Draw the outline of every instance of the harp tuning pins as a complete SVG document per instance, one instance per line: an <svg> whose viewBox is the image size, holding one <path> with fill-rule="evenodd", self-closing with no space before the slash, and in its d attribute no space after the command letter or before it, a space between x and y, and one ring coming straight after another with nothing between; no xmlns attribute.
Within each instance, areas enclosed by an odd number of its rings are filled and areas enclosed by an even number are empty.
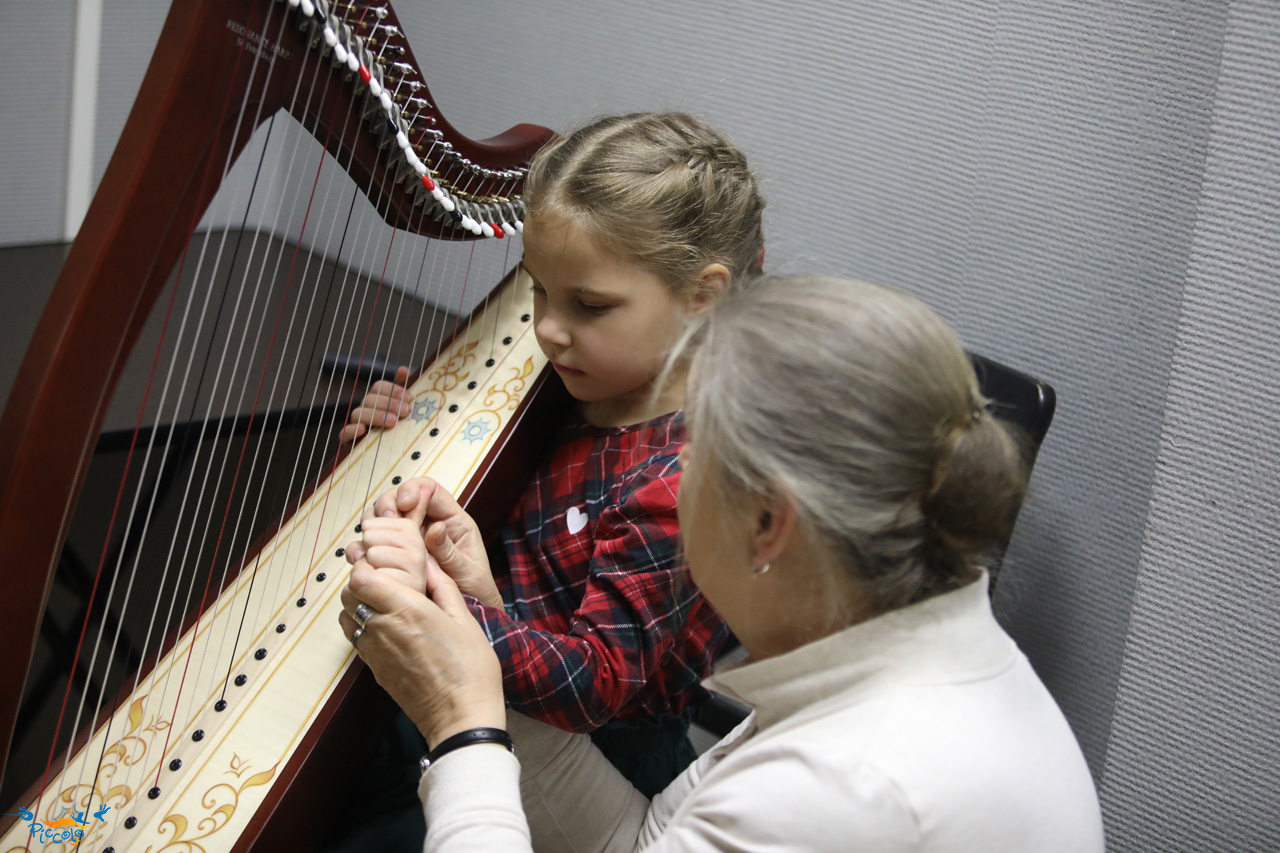
<svg viewBox="0 0 1280 853"><path fill-rule="evenodd" d="M390 94L384 89L381 93L379 97L382 106L384 110L390 112L393 106L393 102Z"/></svg>
<svg viewBox="0 0 1280 853"><path fill-rule="evenodd" d="M337 44L337 33L329 26L325 26L323 33L323 37L325 42L330 48L334 48Z"/></svg>
<svg viewBox="0 0 1280 853"><path fill-rule="evenodd" d="M451 198L442 194L442 198L439 198L439 202L446 212L453 212L455 209L455 205Z"/></svg>
<svg viewBox="0 0 1280 853"><path fill-rule="evenodd" d="M493 232L493 236L499 239L505 238L505 232L503 228L499 223L495 222L490 226Z"/></svg>
<svg viewBox="0 0 1280 853"><path fill-rule="evenodd" d="M367 67L357 62L359 74L362 80L367 83L371 82L372 77L371 73Z"/></svg>
<svg viewBox="0 0 1280 853"><path fill-rule="evenodd" d="M433 187L430 191L432 197L443 205L446 198L443 191L438 187Z"/></svg>
<svg viewBox="0 0 1280 853"><path fill-rule="evenodd" d="M315 12L315 7L312 0L300 0L300 4L303 14L309 17L313 16Z"/></svg>
<svg viewBox="0 0 1280 853"><path fill-rule="evenodd" d="M371 10L379 20L385 19L388 14L388 9L384 6L372 8Z"/></svg>
<svg viewBox="0 0 1280 853"><path fill-rule="evenodd" d="M346 64L349 55L344 45L338 43L334 45L334 56L339 64Z"/></svg>
<svg viewBox="0 0 1280 853"><path fill-rule="evenodd" d="M368 82L370 93L376 98L380 98L384 91L377 78L371 76Z"/></svg>
<svg viewBox="0 0 1280 853"><path fill-rule="evenodd" d="M496 233L492 226L488 223L480 222L481 231L485 237L494 237Z"/></svg>
<svg viewBox="0 0 1280 853"><path fill-rule="evenodd" d="M512 234L516 232L516 229L508 221L504 220L501 224L502 231L506 234Z"/></svg>
<svg viewBox="0 0 1280 853"><path fill-rule="evenodd" d="M425 189L429 192L434 193L438 191L435 183L430 176L423 174L421 177L421 181Z"/></svg>
<svg viewBox="0 0 1280 853"><path fill-rule="evenodd" d="M396 132L396 141L401 149L409 149L410 145L410 141L402 129Z"/></svg>
<svg viewBox="0 0 1280 853"><path fill-rule="evenodd" d="M359 71L361 64L355 52L353 51L348 51L346 61L347 66L350 71L355 72Z"/></svg>

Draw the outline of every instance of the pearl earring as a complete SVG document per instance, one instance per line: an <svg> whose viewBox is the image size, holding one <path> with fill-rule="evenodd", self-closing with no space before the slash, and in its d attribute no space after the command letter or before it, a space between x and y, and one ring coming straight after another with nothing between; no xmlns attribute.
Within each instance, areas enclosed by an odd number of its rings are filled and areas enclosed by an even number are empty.
<svg viewBox="0 0 1280 853"><path fill-rule="evenodd" d="M770 563L766 562L762 565L756 566L753 567L753 574L758 575L762 575L768 572L770 568Z"/></svg>

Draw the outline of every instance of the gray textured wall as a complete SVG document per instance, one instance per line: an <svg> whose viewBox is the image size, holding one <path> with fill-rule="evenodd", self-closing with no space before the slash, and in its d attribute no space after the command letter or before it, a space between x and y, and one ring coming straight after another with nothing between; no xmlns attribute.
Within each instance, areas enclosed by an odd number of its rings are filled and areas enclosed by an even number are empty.
<svg viewBox="0 0 1280 853"><path fill-rule="evenodd" d="M6 57L7 72L0 76L0 200L0 246L60 241L63 237L65 178L71 87L75 0L44 0L37 2L0 1L0 53ZM0 289L17 283L0 282Z"/></svg>
<svg viewBox="0 0 1280 853"><path fill-rule="evenodd" d="M1280 434L1275 387L1280 364L1280 132L1280 12L1267 0L1231 4L1202 179L1162 417L1162 430L1103 786L1114 845L1128 849L1207 850L1280 850L1280 801L1278 797L1280 658L1276 627L1280 604L1280 507L1276 499L1280 477Z"/></svg>
<svg viewBox="0 0 1280 853"><path fill-rule="evenodd" d="M1042 453L999 590L999 612L1071 719L1098 780L1114 849L1259 849L1278 846L1277 699L1278 415L1274 392L1280 231L1279 6L1267 0L1042 3L1038 0L737 2L598 4L545 0L539 3L397 4L440 105L460 128L482 137L524 120L563 129L598 113L676 107L702 113L751 154L766 185L770 269L833 271L898 285L937 305L973 348L1052 381L1060 393L1058 417ZM103 50L103 108L117 114L159 29L157 0L107 0L104 26L121 50ZM48 115L29 118L10 89L0 88L0 122L26 139ZM0 211L0 243L48 238L17 221L11 204ZM69 31L67 4L46 3L14 14ZM99 115L95 176L123 121ZM57 180L33 175L49 152L27 146L33 173L0 178L32 186Z"/></svg>

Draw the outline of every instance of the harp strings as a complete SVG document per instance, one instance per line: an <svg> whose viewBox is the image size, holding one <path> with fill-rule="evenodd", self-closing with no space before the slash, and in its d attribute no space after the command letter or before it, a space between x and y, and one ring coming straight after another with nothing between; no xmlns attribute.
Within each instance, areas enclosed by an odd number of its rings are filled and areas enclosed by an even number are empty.
<svg viewBox="0 0 1280 853"><path fill-rule="evenodd" d="M206 658L225 662L225 667L211 667L209 684L186 684L199 632L193 628L181 676L157 682L158 664L164 650L161 641L170 636L176 618L188 612L196 614L196 627L209 605L210 591L216 596L224 588L233 562L242 551L241 538L247 541L257 528L265 489L252 489L259 475L259 464L264 452L265 432L273 432L261 471L266 472L272 467L280 440L280 430L259 429L252 454L247 453L256 412L266 412L269 420L273 414L278 428L282 423L296 384L296 406L305 411L299 446L305 449L294 456L285 487L277 479L275 500L267 505L280 506L280 489L285 495L297 494L300 484L309 483L309 490L325 488L326 499L320 512L322 518L328 512L328 494L332 484L321 484L318 471L313 478L303 463L316 458L324 440L334 444L345 413L340 407L317 418L317 400L332 400L336 389L350 388L346 407L356 403L356 393L363 395L378 377L371 375L362 391L355 377L348 377L346 364L341 371L329 371L326 384L320 373L316 356L322 338L328 352L336 338L338 349L354 353L359 339L360 364L371 349L373 353L389 353L388 343L395 340L409 299L408 287L399 287L400 293L381 294L390 281L414 280L412 295L421 302L414 325L409 364L424 364L438 336L444 336L445 326L436 327L443 320L447 322L444 312L436 310L428 324L424 321L427 305L444 305L446 286L460 276L461 286L453 325L453 335L459 330L472 276L492 281L509 268L514 230L497 253L486 246L478 252L474 242L466 250L465 267L461 252L432 250L435 240L421 240L421 254L419 258L413 241L393 227L384 253L379 230L383 221L376 211L383 208L383 194L389 182L376 180L376 169L391 167L385 150L378 155L373 182L363 193L371 204L361 206L356 213L360 189L353 190L344 216L341 202L347 200L339 185L354 160L354 146L339 140L337 150L351 152L342 171L326 167L328 140L320 149L310 193L294 194L292 210L284 217L284 199L275 204L274 223L263 241L267 216L257 218L255 231L245 248L249 216L259 193L259 185L273 135L279 144L284 125L276 125L276 116L268 118L259 151L254 141L243 151L242 160L256 154L258 166L238 231L230 248L228 228L209 227L200 238L195 237L196 222L191 223L192 238L183 253L170 295L165 320L135 428L96 576L101 577L132 467L144 417L189 253L198 238L200 242L193 275L175 338L177 342L166 367L157 410L159 422L171 407L170 427L160 443L157 428L149 432L124 526L124 540L129 541L135 534L135 524L141 529L132 548L120 548L107 595L105 609L110 612L125 559L134 551L120 610L128 608L135 580L148 541L159 489L146 494L147 475L156 456L160 459L154 468L163 471L171 455L184 458L193 442L195 448L178 509L177 534L168 540L159 589L164 590L172 572L174 594L170 597L159 632L156 631L159 607L152 607L140 658L144 662L133 679L133 695L139 694L142 672L148 672L145 692L152 706L169 716L164 746L156 763L155 784L158 785L176 723L181 731L185 723L176 722L185 693L225 699L247 626L252 637L263 628L264 608L271 608L286 595L286 589L300 582L304 590L310 581L311 567L316 565L320 523L307 560L291 552L279 563L280 568L258 581L261 553L242 569L252 572L242 601L235 631L230 633L228 620L213 651L213 636L203 637L196 673L204 673ZM248 352L255 352L268 322L266 306L257 311L264 280L275 281L282 263L285 243L276 251L273 269L267 274L267 259L275 236L290 234L304 195L307 195L302 220L270 332L267 353L253 391L253 404L248 408L249 426L240 443L230 491L221 513L214 511L218 483L222 481L235 443L230 437L218 463L218 447L229 415L242 413L248 385L238 380L252 322L236 323L241 315L259 317ZM232 133L239 137L256 84L264 94L269 85L277 51L272 51L269 63L254 61ZM311 104L319 79L323 78L320 99L326 98L332 81L328 59L317 52L305 51L303 61L312 63L305 103ZM289 157L276 157L271 166L276 173L261 183L279 186L282 163L286 182L295 173L302 134L294 133ZM377 481L377 458L380 445L374 434L364 440L375 442L371 452L362 454L361 464L366 504ZM225 279L192 395L187 394L217 282ZM94 792L109 737L104 740L103 752L96 756L96 769L86 785L91 757L86 753L81 764L77 791L90 790L83 802L86 810ZM103 668L103 689L88 720L98 719L106 693L107 676L120 640L124 620L120 619L108 648ZM197 436L195 429L184 430L182 446L174 451L176 426L183 421L178 411L190 400L187 423L194 424L197 403L208 396ZM213 555L204 574L200 605L191 608L195 585L200 582L205 546L215 520L219 530L213 540ZM90 682L96 669L107 623L101 620L89 664ZM240 337L233 354L231 333L227 333L220 353L214 353L219 329L240 327ZM412 234L427 216L426 204L412 209L406 228ZM127 765L123 790L135 791L134 772L146 772L141 762ZM68 737L74 737L83 719L88 690L81 696ZM235 271L243 261L244 268L232 307L227 308ZM471 189L475 175L451 178L464 196ZM224 373L230 377L223 392L221 414L215 418L214 404ZM494 311L493 328L489 336L489 357L495 353L499 319ZM232 195L227 208L240 205L241 181L232 182ZM286 550L295 552L306 548L300 537L289 537ZM274 37L277 48L289 17L283 13ZM233 158L229 155L220 172L224 183L231 173ZM318 208L315 200L322 173L328 173ZM58 738L55 732L49 763L46 764L44 791ZM270 536L279 533L285 520L284 515L271 525ZM207 182L212 174L212 156L204 166L202 180ZM306 336L314 314L318 317L317 335ZM295 106L305 75L299 75L293 92ZM217 585L212 584L220 555L224 561ZM287 324L283 321L291 293L295 293ZM246 301L251 272L256 269L257 278ZM82 645L85 630L94 609L89 608L81 632ZM228 92L222 110L226 117L233 93ZM233 512L237 487L245 496ZM263 117L256 112L249 127L258 126ZM365 313L366 302L373 288L373 307ZM304 253L301 272L295 278L300 252ZM287 110L295 115L314 115L308 110ZM63 763L64 774L72 757L70 748ZM260 84L253 83L262 65L265 65ZM335 512L353 512L355 507L335 507ZM170 699L173 680L177 680L177 694ZM408 75L402 75L395 91L399 92ZM326 292L316 313L319 290ZM307 305L299 323L304 291ZM270 22L273 8L279 4L270 4L266 21ZM206 516L197 541L200 515ZM310 129L311 136L320 136L319 126ZM274 374L268 384L266 376L274 363ZM124 809L115 811L116 820L123 819ZM171 394L175 376L178 377L176 394ZM233 404L233 384L240 391ZM309 381L312 368L317 370L315 381ZM328 233L322 237L323 223L328 222ZM352 14L352 6L347 6L344 19ZM310 399L305 407L301 406L309 390ZM368 314L362 329L358 319ZM373 333L374 320L379 320L376 335ZM194 311L194 330L188 333ZM253 506L248 508L248 495L252 494ZM210 365L217 362L210 381ZM349 103L349 110L355 108L356 98ZM63 720L61 712L57 723L60 730ZM185 596L177 594L185 585ZM303 366L300 382L298 364ZM432 412L433 421L441 412ZM81 649L77 648L76 659L79 660ZM490 297L483 300L487 309ZM291 576L288 567L296 566ZM277 338L284 329L277 348ZM211 431L212 441L205 441Z"/></svg>
<svg viewBox="0 0 1280 853"><path fill-rule="evenodd" d="M212 347L216 339L216 329L220 326L225 308L226 296L230 289L231 282L235 267L235 259L239 256L245 231L243 221L232 254L232 258L227 264L227 278L218 310L215 315L214 326L215 333L210 335L210 348L205 355L195 393L192 397L192 406L188 416L188 422L192 422L192 416L200 398L200 392L203 388L207 377L208 366L212 353ZM165 409L165 404L174 370L183 347L181 343L184 338L183 332L186 327L189 314L199 288L198 284L201 280L200 270L203 266L211 235L211 231L206 231L202 244L193 286L188 299L187 309L184 313L183 321L178 334L178 342L171 357L164 390L157 412L162 416ZM131 593L143 552L155 507L156 490L152 494L146 511L143 516L143 533L139 540L130 574L125 597L121 605L122 613L128 609ZM208 308L208 298L212 293L213 289L212 285L218 276L218 270L221 266L223 253L225 249L226 235L225 230L220 240L208 278L210 286L206 291L206 298L201 310L201 314L195 330L191 336L193 343L199 339L200 330L203 326ZM175 397L173 427L168 431L164 448L161 455L161 462L159 468L162 470L170 452L175 429L178 422L178 410L183 400L185 387L190 375L192 361L189 356L187 365L184 371L180 391ZM202 440L207 431L209 418L212 408L218 381L225 364L226 351L225 347L217 369L212 385L209 404L206 408L205 416L201 422L200 436ZM236 128L233 134L238 134L243 123L249 95L252 91L252 82L258 71L258 63L255 62L250 72L250 85L246 87L237 117ZM251 189L249 202L245 206L246 215L256 193L258 180L261 176L262 158L267 150L266 143L275 127L274 121L268 123L267 135L268 139L264 141L263 152L259 159L258 173L255 177L254 185ZM155 608L152 607L141 658L144 662L147 657L155 626ZM172 565L173 548L171 547L166 557L162 574L161 589L162 591ZM150 445L147 459L144 460L144 471L139 477L134 501L135 507L145 482L145 467L150 458ZM160 633L162 637L167 634L170 621L173 614L173 605L176 595L170 598L170 605L165 621L165 626ZM189 476L184 492L182 508L180 512L180 518L185 517L186 504L190 493L191 478ZM269 82L270 74L274 66L275 51L263 77L263 89ZM130 790L135 765L129 764L125 782L125 788ZM102 760L105 753L106 744L110 742L109 737L104 743L104 752L98 756L97 767L94 774L95 780L101 771ZM196 512L203 502L204 496L204 489L208 481L207 472L199 495L196 502ZM79 785L84 786L84 776L88 763L89 755L86 753L81 769ZM225 178L230 169L232 158L229 153L227 160L223 165L222 180ZM184 437L184 447L180 452L180 456L185 455L186 449L185 445L190 442L191 431L187 431ZM160 703L155 703L154 707L163 708L164 702L164 696L167 692L168 686L166 682ZM103 697L99 696L94 714L90 719L96 718L102 702ZM141 671L134 677L133 692L137 692ZM221 431L222 420L218 421L215 430L215 443ZM152 682L148 689L148 693L153 693L155 670L152 668L151 675ZM180 563L179 574L174 586L180 586L183 570ZM249 127L256 126L260 120L260 115L255 115ZM243 293L244 280L241 284L241 294L237 298L236 311ZM278 33L283 30L285 21L282 15ZM264 30L270 26L270 8ZM119 630L113 640L113 649L119 638ZM193 345L189 349L193 357L197 348ZM228 91L226 104L230 102L232 92ZM200 443L198 439L196 451L197 459L199 454ZM126 552L122 548L120 558L124 558ZM234 325L234 314L228 326ZM108 655L108 668L113 655ZM211 161L206 166L206 170L213 165ZM250 246L250 256L252 256L254 247ZM192 475L198 467L193 464ZM167 740L162 753L167 751ZM119 576L119 564L118 562L116 576ZM161 341L157 346L163 346L163 335ZM111 723L108 717L108 732ZM145 398L142 404L144 409L146 404ZM92 786L88 796L92 797ZM243 335L240 343L243 349ZM196 223L192 222L192 232ZM224 400L224 418L226 413ZM78 730L78 725L71 730ZM177 699L175 699L175 710L177 705ZM191 543L188 541L187 551ZM157 720L161 714L156 714ZM170 733L172 729L171 723L169 729ZM179 285L176 280L175 288ZM176 544L176 537L172 542ZM277 33L277 45L279 38Z"/></svg>
<svg viewBox="0 0 1280 853"><path fill-rule="evenodd" d="M52 739L50 751L40 788L42 792L47 785L49 773L58 744L58 737L64 718L67 702L74 679L69 678ZM95 639L86 681L86 687L92 682L106 624L105 618L100 625ZM109 614L124 555L122 550L114 568L103 610ZM93 602L92 595L96 594L98 583L96 578L74 657L75 662L80 660L86 628L93 612ZM75 720L68 732L69 746L74 742L75 733L79 731L87 693L87 688L78 701ZM124 532L124 540L128 541L141 497L140 491L136 491L133 497ZM113 655L109 654L104 670L103 681L103 689L95 701L95 710L89 720L96 719L107 689L107 675ZM143 464L143 473L140 477L140 483L145 477L146 469L154 448L156 430L151 430L148 437L148 445ZM164 401L167 396L173 374L174 364L172 359L167 370L159 409L163 411ZM104 543L97 574L99 578L105 565L111 539L109 531ZM121 606L122 615L127 608L127 603L136 573L137 565L136 560L126 588L124 602ZM248 87L244 98L241 102L235 126L237 134L243 120L247 102ZM198 279L208 245L207 234L197 262L196 279ZM178 334L179 341L188 319L192 302L189 298ZM167 456L173 433L172 428L167 435L160 465L162 467ZM111 645L112 653L118 644L123 622L123 617L118 623ZM143 532L140 538L145 540L147 522L149 521L153 507L153 501L148 507L145 518ZM231 103L232 92L228 91L222 107L222 114L224 118ZM206 165L202 181L206 187L213 164L211 160ZM62 772L64 777L73 752L69 747L63 763ZM136 443L138 428L135 428L134 439L130 447L129 460L132 461L133 450ZM232 158L229 154L222 173L224 178L230 165ZM184 388L190 370L190 361L182 383ZM199 215L195 213L191 228L194 230ZM114 512L110 523L113 530L117 516ZM185 266L187 252L184 251L181 265ZM84 766L82 765L80 783L83 783ZM124 480L118 494L124 494ZM89 756L86 750L84 764L87 765ZM159 356L162 340L157 349L157 361ZM238 53L236 63L238 68L241 57ZM151 386L150 380L146 391L149 396ZM257 69L255 63L250 80ZM101 754L98 758L98 767L102 762ZM140 411L139 428L143 416ZM164 328L167 333L168 325L167 320ZM178 396L179 404L181 400L181 391ZM145 411L145 397L142 406ZM207 311L207 298L204 307ZM204 315L202 309L201 324ZM40 805L37 801L37 812Z"/></svg>

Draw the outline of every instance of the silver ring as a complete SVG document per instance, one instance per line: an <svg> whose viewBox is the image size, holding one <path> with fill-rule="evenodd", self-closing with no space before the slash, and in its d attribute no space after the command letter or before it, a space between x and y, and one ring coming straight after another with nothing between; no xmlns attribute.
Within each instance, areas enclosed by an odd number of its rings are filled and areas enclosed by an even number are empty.
<svg viewBox="0 0 1280 853"><path fill-rule="evenodd" d="M375 613L366 603L359 603L356 608L354 614L354 619L362 630Z"/></svg>
<svg viewBox="0 0 1280 853"><path fill-rule="evenodd" d="M351 636L350 641L353 647L357 647L358 640L362 637L365 632L364 627L357 627Z"/></svg>

